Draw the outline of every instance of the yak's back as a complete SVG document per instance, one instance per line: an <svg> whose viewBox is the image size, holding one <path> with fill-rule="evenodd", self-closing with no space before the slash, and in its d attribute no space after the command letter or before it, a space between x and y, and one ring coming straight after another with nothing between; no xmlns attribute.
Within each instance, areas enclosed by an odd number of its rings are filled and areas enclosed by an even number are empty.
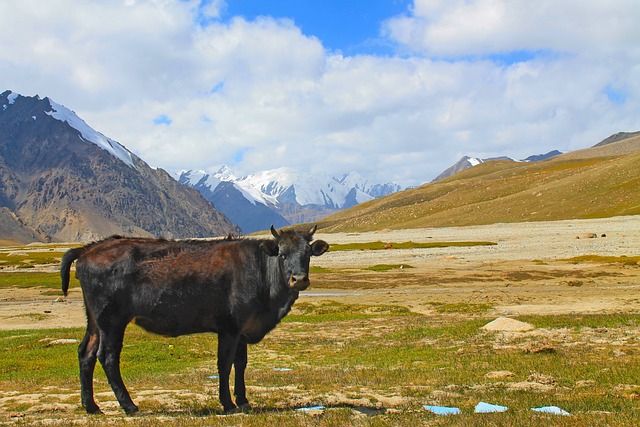
<svg viewBox="0 0 640 427"><path fill-rule="evenodd" d="M161 239L129 238L117 236L113 236L106 239L87 245L79 260L79 265L84 264L88 264L107 267L111 265L120 263L124 261L131 262L135 262L145 258L151 258L166 255L177 242Z"/></svg>
<svg viewBox="0 0 640 427"><path fill-rule="evenodd" d="M161 239L113 236L88 245L84 249L78 263L91 266L109 268L114 265L125 263L131 268L143 263L161 262L165 260L181 259L184 264L183 268L189 268L189 263L201 263L210 262L221 253L234 253L234 256L226 256L228 262L234 259L245 258L242 254L255 252L261 241L249 239L182 240L178 241Z"/></svg>

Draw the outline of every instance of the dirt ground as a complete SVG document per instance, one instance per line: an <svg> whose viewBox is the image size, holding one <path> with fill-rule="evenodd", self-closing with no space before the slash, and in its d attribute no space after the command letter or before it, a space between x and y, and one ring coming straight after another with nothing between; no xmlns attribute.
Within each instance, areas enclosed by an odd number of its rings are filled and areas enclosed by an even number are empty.
<svg viewBox="0 0 640 427"><path fill-rule="evenodd" d="M300 301L334 300L347 303L403 305L416 312L429 313L439 304L487 304L496 316L538 314L640 312L640 266L598 263L572 263L564 260L581 255L640 256L640 215L592 220L579 220L429 229L404 230L361 233L316 234L316 238L336 243L381 241L385 242L492 241L498 245L428 249L329 252L312 260L312 265L330 269L331 273L312 275L312 286L301 295ZM5 289L0 296L0 329L8 330L42 328L79 327L86 325L80 289L72 289L67 298L49 289ZM413 268L397 269L387 273L363 272L362 268L379 264L405 264Z"/></svg>

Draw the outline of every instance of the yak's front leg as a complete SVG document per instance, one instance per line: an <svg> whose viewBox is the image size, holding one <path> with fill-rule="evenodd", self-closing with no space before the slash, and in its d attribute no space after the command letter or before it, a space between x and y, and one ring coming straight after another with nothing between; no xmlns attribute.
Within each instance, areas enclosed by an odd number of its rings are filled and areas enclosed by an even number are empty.
<svg viewBox="0 0 640 427"><path fill-rule="evenodd" d="M225 413L234 412L237 408L232 400L229 385L230 374L235 358L236 352L240 339L240 335L224 334L219 333L218 340L218 362L217 362L219 377L219 398Z"/></svg>
<svg viewBox="0 0 640 427"><path fill-rule="evenodd" d="M240 340L236 350L235 358L234 362L235 378L234 394L236 397L236 403L242 411L247 411L251 409L251 407L246 397L245 376L245 371L247 364L248 357L247 356L247 344L244 340Z"/></svg>

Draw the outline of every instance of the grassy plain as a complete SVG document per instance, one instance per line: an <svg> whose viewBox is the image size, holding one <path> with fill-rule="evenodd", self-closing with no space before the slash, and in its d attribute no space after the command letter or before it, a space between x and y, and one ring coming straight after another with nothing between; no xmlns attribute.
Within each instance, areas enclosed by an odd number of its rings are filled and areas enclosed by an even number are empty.
<svg viewBox="0 0 640 427"><path fill-rule="evenodd" d="M82 338L82 329L0 331L0 345L4 355L0 370L0 404L5 415L1 422L17 425L67 425L74 422L95 425L191 425L195 426L228 425L264 426L271 425L499 425L628 426L640 424L640 356L637 351L640 314L532 316L519 318L535 325L537 333L511 333L485 332L480 328L490 319L484 311L461 306L428 317L393 306L325 302L300 304L282 326L250 351L249 391L254 407L254 414L219 416L215 375L215 334L168 339L150 335L133 326L128 330L122 360L123 374L142 413L132 419L123 416L99 367L95 383L97 395L107 416L86 417L79 408L75 344L66 343ZM462 415L444 418L426 412L422 404L460 407ZM510 407L503 414L473 414L474 407L480 400ZM573 414L569 417L534 414L529 408L556 405ZM327 407L322 413L304 414L295 409L319 405ZM545 352L526 351L543 341ZM58 345L54 340L71 340Z"/></svg>
<svg viewBox="0 0 640 427"><path fill-rule="evenodd" d="M65 302L52 303L60 296L55 272L39 272L39 267L16 273L9 264L0 275L0 322L21 324L20 329L0 327L0 425L56 426L79 425L102 426L373 426L629 426L640 425L640 304L637 289L640 270L635 254L569 256L553 260L541 244L537 257L525 260L487 260L505 245L454 248L456 256L433 255L432 248L328 252L311 271L312 288L301 296L288 317L259 344L249 347L248 396L255 410L251 414L221 415L217 396L216 335L204 334L172 339L151 335L133 325L127 330L122 357L123 377L142 412L132 418L123 415L99 365L95 370L96 398L107 415L87 417L80 406L76 347L83 334L81 291L75 287ZM530 331L488 331L482 327L502 315L534 325ZM423 404L460 407L462 415L437 416L424 409ZM474 414L474 407L481 401L509 407L505 413ZM570 239L568 246L585 245L586 250L599 248L595 244L619 247L618 240L587 241ZM572 416L546 415L533 412L531 408L552 405L568 411ZM70 328L52 327L51 318L59 314ZM321 411L301 412L296 409L321 405ZM382 255L387 263L381 265L372 254ZM473 261L472 252L481 255L482 261ZM607 230L613 240L618 233Z"/></svg>

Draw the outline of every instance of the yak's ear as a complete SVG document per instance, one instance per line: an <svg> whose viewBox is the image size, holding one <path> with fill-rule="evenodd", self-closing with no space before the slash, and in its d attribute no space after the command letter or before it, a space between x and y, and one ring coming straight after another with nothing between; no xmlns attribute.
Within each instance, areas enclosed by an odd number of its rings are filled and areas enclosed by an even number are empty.
<svg viewBox="0 0 640 427"><path fill-rule="evenodd" d="M267 255L272 256L277 256L279 252L279 248L276 242L272 240L267 240L260 243L260 247Z"/></svg>
<svg viewBox="0 0 640 427"><path fill-rule="evenodd" d="M319 256L325 253L329 248L329 244L322 240L317 240L311 244L312 252L313 256Z"/></svg>

